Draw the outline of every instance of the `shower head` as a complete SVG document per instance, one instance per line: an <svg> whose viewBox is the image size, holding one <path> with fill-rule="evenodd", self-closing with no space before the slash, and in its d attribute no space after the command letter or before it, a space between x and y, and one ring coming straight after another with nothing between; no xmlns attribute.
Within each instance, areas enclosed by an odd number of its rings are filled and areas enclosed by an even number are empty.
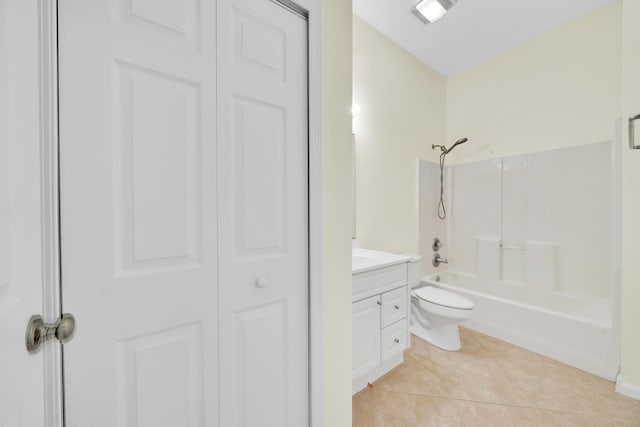
<svg viewBox="0 0 640 427"><path fill-rule="evenodd" d="M468 138L462 138L458 140L452 145L452 146L447 149L447 148L441 145L432 145L432 149L438 148L445 154L447 154L453 150L456 146L464 143L468 141Z"/></svg>
<svg viewBox="0 0 640 427"><path fill-rule="evenodd" d="M462 138L458 140L447 150L449 152L453 150L456 146L464 143L468 141L468 138Z"/></svg>

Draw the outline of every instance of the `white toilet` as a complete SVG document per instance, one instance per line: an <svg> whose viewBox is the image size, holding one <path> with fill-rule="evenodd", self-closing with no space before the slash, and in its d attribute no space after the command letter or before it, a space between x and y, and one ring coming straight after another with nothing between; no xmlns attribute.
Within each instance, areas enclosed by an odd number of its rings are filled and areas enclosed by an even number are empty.
<svg viewBox="0 0 640 427"><path fill-rule="evenodd" d="M408 267L409 284L412 289L411 294L411 305L410 330L412 334L444 350L455 351L461 348L458 325L461 321L471 318L474 312L474 303L466 297L429 285L420 287L421 267L421 257L415 257Z"/></svg>

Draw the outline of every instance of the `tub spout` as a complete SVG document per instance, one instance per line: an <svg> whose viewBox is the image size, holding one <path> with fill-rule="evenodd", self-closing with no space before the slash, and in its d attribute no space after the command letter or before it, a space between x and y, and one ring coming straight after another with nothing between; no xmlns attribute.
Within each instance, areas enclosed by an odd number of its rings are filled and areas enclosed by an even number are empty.
<svg viewBox="0 0 640 427"><path fill-rule="evenodd" d="M441 263L447 264L448 262L448 260L440 257L441 256L437 253L435 253L432 258L432 263L434 267L438 267Z"/></svg>

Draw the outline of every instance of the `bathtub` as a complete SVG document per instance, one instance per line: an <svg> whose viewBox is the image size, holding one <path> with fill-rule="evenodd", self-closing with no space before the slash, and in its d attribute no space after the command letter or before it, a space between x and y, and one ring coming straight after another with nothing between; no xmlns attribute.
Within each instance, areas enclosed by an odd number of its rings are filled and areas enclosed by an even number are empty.
<svg viewBox="0 0 640 427"><path fill-rule="evenodd" d="M578 368L612 381L616 379L619 366L619 357L618 342L612 322L612 301L595 299L559 293L546 292L506 282L484 282L472 276L451 272L433 274L423 278L421 282L465 296L474 302L476 310L474 317L461 325Z"/></svg>

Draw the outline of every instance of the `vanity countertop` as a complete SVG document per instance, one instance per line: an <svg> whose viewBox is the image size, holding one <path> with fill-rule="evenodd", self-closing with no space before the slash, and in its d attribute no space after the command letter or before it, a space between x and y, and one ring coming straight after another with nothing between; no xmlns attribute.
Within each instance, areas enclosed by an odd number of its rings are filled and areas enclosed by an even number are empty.
<svg viewBox="0 0 640 427"><path fill-rule="evenodd" d="M354 248L352 251L352 274L356 274L375 269L402 263L408 262L414 257L410 255L403 255L384 252L360 248Z"/></svg>

